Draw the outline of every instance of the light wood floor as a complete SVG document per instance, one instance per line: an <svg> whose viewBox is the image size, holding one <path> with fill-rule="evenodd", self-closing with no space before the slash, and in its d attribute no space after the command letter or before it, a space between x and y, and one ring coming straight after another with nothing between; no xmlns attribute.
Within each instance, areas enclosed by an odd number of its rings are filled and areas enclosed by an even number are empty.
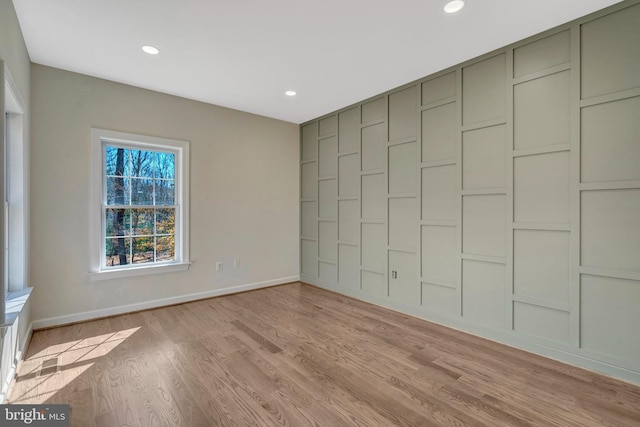
<svg viewBox="0 0 640 427"><path fill-rule="evenodd" d="M640 391L638 387L306 285L298 283L36 332L8 397L11 403L70 403L73 426L186 426L247 425L334 426L349 425L372 426L407 425L502 426L640 426Z"/></svg>

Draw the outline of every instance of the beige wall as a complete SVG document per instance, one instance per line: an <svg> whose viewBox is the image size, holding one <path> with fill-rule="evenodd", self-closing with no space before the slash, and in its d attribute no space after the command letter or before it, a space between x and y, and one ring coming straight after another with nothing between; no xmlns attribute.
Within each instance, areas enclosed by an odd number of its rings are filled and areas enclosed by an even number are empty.
<svg viewBox="0 0 640 427"><path fill-rule="evenodd" d="M32 68L32 130L33 140L30 170L33 187L31 195L31 280L35 288L33 314L37 327L145 307L152 301L164 303L230 291L246 289L246 285L274 283L297 279L298 275L298 129L297 125L34 64ZM93 127L190 141L191 162L190 221L190 251L193 264L186 272L93 282L89 280L90 256L90 179L91 149L90 132ZM224 261L224 271L215 273L215 261ZM233 269L234 258L240 258L241 268Z"/></svg>
<svg viewBox="0 0 640 427"><path fill-rule="evenodd" d="M25 154L28 155L29 143L29 127L28 122L29 118L30 90L30 60L11 0L0 0L0 58L9 72L17 88L26 109L24 141L25 147ZM0 387L5 386L8 379L15 360L19 356L16 352L24 347L31 329L30 300L14 323L10 328L4 329L0 341L1 354L0 359ZM4 129L0 124L0 134L4 136ZM4 99L0 96L0 105L4 105ZM5 81L0 81L3 90Z"/></svg>

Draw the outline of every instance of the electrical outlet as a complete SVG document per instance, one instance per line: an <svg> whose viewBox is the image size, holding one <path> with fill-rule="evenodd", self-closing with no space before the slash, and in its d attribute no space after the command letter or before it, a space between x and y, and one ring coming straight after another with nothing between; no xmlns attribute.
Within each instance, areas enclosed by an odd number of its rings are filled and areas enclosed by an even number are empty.
<svg viewBox="0 0 640 427"><path fill-rule="evenodd" d="M215 267L216 271L218 272L223 270L223 263L221 262L216 262Z"/></svg>
<svg viewBox="0 0 640 427"><path fill-rule="evenodd" d="M240 266L240 259L235 259L234 262L234 268L238 269Z"/></svg>

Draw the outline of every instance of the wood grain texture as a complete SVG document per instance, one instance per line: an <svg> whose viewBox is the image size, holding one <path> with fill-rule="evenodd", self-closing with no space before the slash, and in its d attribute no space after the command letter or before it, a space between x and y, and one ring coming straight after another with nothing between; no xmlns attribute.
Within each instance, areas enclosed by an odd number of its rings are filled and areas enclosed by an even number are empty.
<svg viewBox="0 0 640 427"><path fill-rule="evenodd" d="M297 283L35 332L8 398L9 403L70 403L72 426L342 426L635 426L640 425L640 388L617 380L303 284Z"/></svg>

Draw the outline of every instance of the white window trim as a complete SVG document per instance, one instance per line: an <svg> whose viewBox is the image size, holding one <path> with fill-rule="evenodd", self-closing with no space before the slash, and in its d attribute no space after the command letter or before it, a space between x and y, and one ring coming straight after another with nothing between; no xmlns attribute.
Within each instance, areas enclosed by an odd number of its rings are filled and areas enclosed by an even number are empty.
<svg viewBox="0 0 640 427"><path fill-rule="evenodd" d="M92 208L91 231L90 229L91 265L89 276L90 281L114 279L151 274L159 274L187 270L190 264L189 247L189 141L184 141L92 128L91 134L92 148L92 191L91 198ZM102 212L104 163L103 154L103 144L104 140L117 144L133 144L151 149L159 149L177 151L175 176L176 196L176 228L175 232L176 250L176 258L175 262L147 265L140 265L106 269L101 266L104 255L103 241L105 232Z"/></svg>
<svg viewBox="0 0 640 427"><path fill-rule="evenodd" d="M26 111L24 102L16 84L4 62L0 58L0 104L3 114L0 134L2 138L5 151L2 159L5 163L1 188L8 193L3 196L5 206L1 222L6 221L7 227L15 233L5 233L3 245L8 248L8 259L3 255L2 266L3 274L7 274L8 293L3 295L0 299L0 327L6 327L13 324L26 304L34 288L28 287L28 212L29 208L28 199L28 146L25 136ZM20 166L16 168L10 168L9 165Z"/></svg>

